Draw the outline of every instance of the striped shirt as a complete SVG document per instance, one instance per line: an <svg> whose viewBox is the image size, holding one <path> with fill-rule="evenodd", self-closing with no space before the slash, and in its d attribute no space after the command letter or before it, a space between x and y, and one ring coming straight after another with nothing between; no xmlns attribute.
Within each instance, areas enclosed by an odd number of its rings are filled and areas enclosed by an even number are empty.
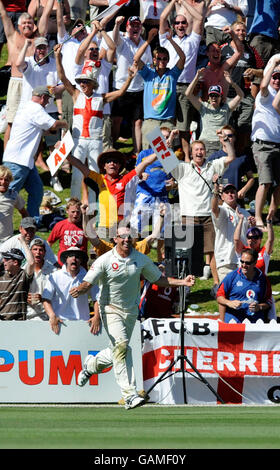
<svg viewBox="0 0 280 470"><path fill-rule="evenodd" d="M11 276L6 272L0 276L0 320L26 320L27 301L27 297L29 288L34 275L30 276L21 268L18 273L13 276Z"/></svg>

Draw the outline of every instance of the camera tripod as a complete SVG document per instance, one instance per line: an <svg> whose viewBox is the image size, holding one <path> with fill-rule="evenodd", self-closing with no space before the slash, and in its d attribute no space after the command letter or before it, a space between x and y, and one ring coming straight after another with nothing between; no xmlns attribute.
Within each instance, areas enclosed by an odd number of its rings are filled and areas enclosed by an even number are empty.
<svg viewBox="0 0 280 470"><path fill-rule="evenodd" d="M198 380L205 384L209 389L217 398L218 401L223 404L225 403L223 400L204 377L199 372L194 365L185 354L184 345L184 334L185 330L184 319L184 314L186 302L186 291L185 286L179 286L179 296L180 330L180 354L174 359L166 370L156 381L150 388L146 393L147 397L156 386L160 382L174 374L180 372L182 373L182 382L183 390L184 404L187 404L187 396L185 375L188 373ZM177 260L177 264L178 278L183 280L186 276L186 260ZM180 368L174 372L167 375L172 369L177 362L180 362ZM195 375L191 372L185 371L185 361L195 373Z"/></svg>

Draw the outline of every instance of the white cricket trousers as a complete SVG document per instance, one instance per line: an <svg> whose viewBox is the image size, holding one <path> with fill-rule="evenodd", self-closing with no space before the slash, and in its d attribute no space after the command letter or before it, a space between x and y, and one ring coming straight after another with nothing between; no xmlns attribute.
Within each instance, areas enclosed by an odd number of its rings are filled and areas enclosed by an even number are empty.
<svg viewBox="0 0 280 470"><path fill-rule="evenodd" d="M101 311L102 322L107 333L110 339L110 347L99 352L96 356L92 356L92 360L87 363L88 370L92 373L99 373L106 368L113 366L116 381L121 390L122 397L125 399L137 394L135 374L133 369L132 352L129 342L137 319L137 314L125 313L114 307L107 306L103 312Z"/></svg>

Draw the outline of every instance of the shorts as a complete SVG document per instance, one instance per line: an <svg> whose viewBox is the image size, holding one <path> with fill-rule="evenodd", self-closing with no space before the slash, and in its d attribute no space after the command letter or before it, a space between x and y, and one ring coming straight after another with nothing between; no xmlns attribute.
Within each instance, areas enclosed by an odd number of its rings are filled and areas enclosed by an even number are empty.
<svg viewBox="0 0 280 470"><path fill-rule="evenodd" d="M163 120L150 119L146 119L143 121L142 128L142 150L150 148L150 144L146 137L146 135L150 133L151 131L157 127L163 127L163 126L167 127L171 130L175 128L175 120L171 119Z"/></svg>
<svg viewBox="0 0 280 470"><path fill-rule="evenodd" d="M6 103L7 107L7 111L6 118L8 123L12 123L14 119L21 99L22 85L22 78L16 77L11 77L9 81L8 89L7 94L7 99Z"/></svg>
<svg viewBox="0 0 280 470"><path fill-rule="evenodd" d="M249 94L246 96L244 96L236 110L232 114L230 121L231 121L234 128L238 129L238 132L242 131L243 132L250 132L252 125L252 120L254 109L254 98Z"/></svg>
<svg viewBox="0 0 280 470"><path fill-rule="evenodd" d="M266 65L271 56L280 52L280 44L279 40L273 38L265 35L260 34L256 34L252 39L249 44L251 47L255 48L261 57L264 63L264 65Z"/></svg>
<svg viewBox="0 0 280 470"><path fill-rule="evenodd" d="M185 93L188 87L188 84L177 84L176 91L176 128L180 131L184 132L189 131L190 126L191 122L197 120L197 112L191 103L186 96Z"/></svg>
<svg viewBox="0 0 280 470"><path fill-rule="evenodd" d="M229 265L220 266L222 267L217 267L217 271L220 284L223 281L227 274L228 274L236 269L237 269L238 265L236 264L227 264Z"/></svg>
<svg viewBox="0 0 280 470"><path fill-rule="evenodd" d="M201 216L197 216L193 217L183 216L182 219L182 223L188 225L202 225L203 227L203 240L204 248L203 250L204 254L212 253L214 252L215 236L215 231L211 216L207 216L203 217Z"/></svg>
<svg viewBox="0 0 280 470"><path fill-rule="evenodd" d="M139 120L143 120L144 116L143 105L143 90L138 92L126 92L124 95L113 101L111 113L112 117L121 117L130 120L134 121Z"/></svg>
<svg viewBox="0 0 280 470"><path fill-rule="evenodd" d="M259 141L253 143L252 149L255 162L257 168L259 184L270 184L275 181L278 185L280 182L280 144L276 143Z"/></svg>

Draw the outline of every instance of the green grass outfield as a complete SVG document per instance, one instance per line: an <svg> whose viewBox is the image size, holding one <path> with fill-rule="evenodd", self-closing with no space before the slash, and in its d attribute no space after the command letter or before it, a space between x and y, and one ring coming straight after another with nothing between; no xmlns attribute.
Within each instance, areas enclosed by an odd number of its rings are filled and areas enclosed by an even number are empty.
<svg viewBox="0 0 280 470"><path fill-rule="evenodd" d="M215 406L169 406L149 405L133 410L128 411L117 405L83 405L63 406L57 405L43 406L5 406L1 405L0 410L0 449L168 449L280 449L280 409L279 405L265 406L231 406L227 405Z"/></svg>

